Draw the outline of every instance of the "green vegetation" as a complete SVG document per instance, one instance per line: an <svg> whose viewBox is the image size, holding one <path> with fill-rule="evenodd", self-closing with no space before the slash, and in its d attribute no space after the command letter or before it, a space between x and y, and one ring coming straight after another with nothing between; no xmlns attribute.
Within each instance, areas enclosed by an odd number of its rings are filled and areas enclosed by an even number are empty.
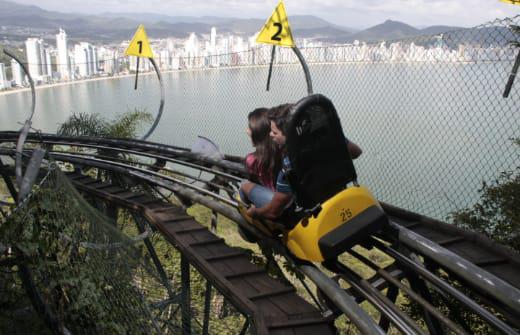
<svg viewBox="0 0 520 335"><path fill-rule="evenodd" d="M73 333L101 333L120 334L144 332L151 327L149 319L134 281L133 270L137 267L139 260L127 237L116 230L110 220L92 209L73 188L62 174L54 170L41 187L37 187L31 199L0 226L1 244L10 246L12 254L4 259L16 261L9 267L8 274L19 271L22 265L31 271L32 284L23 283L23 288L18 278L11 278L10 285L18 283L10 287L4 287L6 294L2 294L2 317L9 319L17 309L19 302L12 299L26 291L24 307L31 306L27 298L35 296L27 289L33 285L45 303L55 315L57 319ZM93 248L80 243L86 241L102 246L117 242L122 245L115 249L103 248ZM11 328L10 324L2 325ZM13 333L20 331L14 328Z"/></svg>
<svg viewBox="0 0 520 335"><path fill-rule="evenodd" d="M110 121L105 119L99 114L92 114L84 113L74 114L65 122L61 124L57 132L58 135L73 136L92 136L105 137L128 138L135 138L139 129L142 127L143 123L150 123L153 119L152 115L144 110L137 110L118 115L115 119Z"/></svg>
<svg viewBox="0 0 520 335"><path fill-rule="evenodd" d="M0 333L21 334L29 333L46 334L50 332L35 312L18 275L19 265L8 263L16 256L32 268L37 288L62 323L67 325L72 333L107 333L114 334L155 332L150 315L171 321L170 330L180 328L180 313L177 302L162 309L149 311L146 307L169 297L143 243L134 244L128 237L139 235L135 218L129 212L93 201L96 212L65 182L57 178L46 188L40 188L25 209L0 224L0 244L12 246L14 253L9 255L0 253L0 301ZM493 182L483 184L480 200L472 207L453 213L451 217L454 223L464 228L479 231L516 250L520 250L520 166L515 171L503 172ZM153 119L149 113L138 110L120 115L110 122L99 115L81 114L74 115L58 129L58 134L74 136L99 136L131 138L137 135L143 122L149 122ZM237 334L244 322L244 317L230 306L220 294L214 293L211 299L210 333ZM175 292L180 293L180 254L161 234L156 233L149 238ZM481 320L468 313L456 302L434 293L435 303L446 316L462 325L470 332L486 333L491 331ZM257 244L246 243L238 234L236 224L222 216L218 216L217 234L226 238L227 244L247 250L255 262L265 265L266 260ZM194 318L201 321L207 281L191 266L191 311ZM310 296L298 279L294 269L288 268L281 257L277 256L278 266L284 270L283 275L293 283L301 296L311 301ZM375 272L347 253L340 260L363 278L370 278ZM382 252L356 246L355 250L383 268L394 261ZM198 222L209 227L211 220L211 209L195 204L187 210ZM396 304L422 323L420 309L400 294ZM335 321L340 334L356 333L355 326L344 316ZM123 247L112 250L84 247L83 240L99 244L122 243ZM362 306L375 320L379 320L379 312L365 301ZM443 273L439 274L462 291L464 287ZM136 190L151 192L147 187L133 186ZM307 280L307 285L316 293L316 288ZM193 329L201 327L194 320ZM0 191L5 193L4 186L0 182ZM396 329L391 329L390 334L398 333ZM342 282L345 289L350 287Z"/></svg>
<svg viewBox="0 0 520 335"><path fill-rule="evenodd" d="M484 181L479 191L481 195L479 200L473 206L451 213L448 219L461 228L482 233L501 244L514 250L520 251L520 165L513 171L501 172L497 178L489 183ZM432 295L434 304L450 319L455 321L470 333L479 334L491 334L496 332L481 319L468 311L462 304L448 296L443 296L433 291ZM460 291L466 294L476 301L480 301L480 298L471 293L463 284L452 278L440 270L439 275ZM412 315L419 316L421 312L416 304L408 303L404 306ZM520 139L514 140L515 145L520 146Z"/></svg>
<svg viewBox="0 0 520 335"><path fill-rule="evenodd" d="M503 172L494 180L491 183L483 182L482 188L479 191L481 195L480 200L471 207L452 213L451 218L456 225L462 228L482 233L496 241L515 250L520 252L520 165L513 171L507 171ZM517 139L513 142L520 147L520 139Z"/></svg>

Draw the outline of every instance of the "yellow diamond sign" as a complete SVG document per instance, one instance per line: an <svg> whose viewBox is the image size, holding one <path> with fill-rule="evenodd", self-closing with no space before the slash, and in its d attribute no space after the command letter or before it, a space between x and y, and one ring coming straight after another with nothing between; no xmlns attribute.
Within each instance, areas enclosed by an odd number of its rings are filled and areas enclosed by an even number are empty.
<svg viewBox="0 0 520 335"><path fill-rule="evenodd" d="M520 5L520 0L499 0L502 2L516 5Z"/></svg>
<svg viewBox="0 0 520 335"><path fill-rule="evenodd" d="M256 40L257 43L261 43L272 44L280 46L290 47L294 47L295 45L285 8L283 1L280 1L272 14L265 24L263 28L260 32Z"/></svg>
<svg viewBox="0 0 520 335"><path fill-rule="evenodd" d="M133 38L128 47L125 51L125 56L135 56L140 57L153 58L153 52L150 46L146 32L143 25L141 23L133 37Z"/></svg>

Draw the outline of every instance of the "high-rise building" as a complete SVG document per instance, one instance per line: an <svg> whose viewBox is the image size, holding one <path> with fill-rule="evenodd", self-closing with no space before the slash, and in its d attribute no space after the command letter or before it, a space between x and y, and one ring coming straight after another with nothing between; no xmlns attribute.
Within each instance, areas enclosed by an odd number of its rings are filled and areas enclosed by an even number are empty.
<svg viewBox="0 0 520 335"><path fill-rule="evenodd" d="M57 61L58 67L57 65L57 70L60 74L62 80L71 80L71 70L68 51L67 35L65 31L60 28L59 32L56 36L56 42L58 53Z"/></svg>
<svg viewBox="0 0 520 335"><path fill-rule="evenodd" d="M88 59L88 55L87 50L84 49L81 44L76 44L74 47L74 54L75 72L81 77L87 77L88 75L88 64L87 66Z"/></svg>
<svg viewBox="0 0 520 335"><path fill-rule="evenodd" d="M216 28L214 27L211 28L210 39L210 44L213 54L216 50Z"/></svg>
<svg viewBox="0 0 520 335"><path fill-rule="evenodd" d="M41 70L40 68L41 74L43 76L47 75L46 58L46 56L44 42L41 38L40 40L40 46L39 48L40 56Z"/></svg>
<svg viewBox="0 0 520 335"><path fill-rule="evenodd" d="M230 65L231 63L231 44L232 46L231 36L227 36L220 39L220 45L221 43L220 49L222 53L222 55L220 58L220 63L224 65Z"/></svg>
<svg viewBox="0 0 520 335"><path fill-rule="evenodd" d="M95 46L91 45L90 44L88 49L89 55L89 69L90 75L93 75L98 74L98 60L97 49Z"/></svg>
<svg viewBox="0 0 520 335"><path fill-rule="evenodd" d="M174 69L180 69L181 67L181 55L177 52L179 51L173 51L171 55L171 68Z"/></svg>
<svg viewBox="0 0 520 335"><path fill-rule="evenodd" d="M117 74L119 70L119 64L117 58L117 50L104 47L99 47L97 54L98 59L99 67L98 71L107 74Z"/></svg>
<svg viewBox="0 0 520 335"><path fill-rule="evenodd" d="M7 80L6 74L5 67L4 63L0 63L0 90L6 89L6 88L10 87L10 86Z"/></svg>
<svg viewBox="0 0 520 335"><path fill-rule="evenodd" d="M31 76L36 80L40 79L42 75L45 75L43 68L45 62L44 61L43 40L35 38L30 38L25 41L26 49L28 66L28 70Z"/></svg>
<svg viewBox="0 0 520 335"><path fill-rule="evenodd" d="M51 50L44 48L45 62L45 67L44 65L45 70L45 74L51 78L52 78L52 63Z"/></svg>
<svg viewBox="0 0 520 335"><path fill-rule="evenodd" d="M144 58L140 58L139 61L139 72L149 72L151 69L151 63L148 59ZM137 59L138 57L133 56L129 56L128 58L129 70L132 71L136 71L137 69Z"/></svg>
<svg viewBox="0 0 520 335"><path fill-rule="evenodd" d="M169 50L165 49L159 51L159 65L161 69L165 70L169 70L171 65L171 55Z"/></svg>
<svg viewBox="0 0 520 335"><path fill-rule="evenodd" d="M75 62L75 59L74 52L69 52L69 56L70 72L70 80L76 80L77 78Z"/></svg>
<svg viewBox="0 0 520 335"><path fill-rule="evenodd" d="M23 86L24 82L24 74L22 69L19 63L13 59L12 58L11 63L12 79L15 85L18 86Z"/></svg>
<svg viewBox="0 0 520 335"><path fill-rule="evenodd" d="M96 48L90 44L86 42L82 42L75 45L74 50L74 55L75 69L79 76L84 78L93 75L97 73L97 55Z"/></svg>
<svg viewBox="0 0 520 335"><path fill-rule="evenodd" d="M187 64L188 68L195 67L198 60L199 54L199 41L195 33L191 33L188 39L185 43L185 55L187 59Z"/></svg>
<svg viewBox="0 0 520 335"><path fill-rule="evenodd" d="M219 64L218 54L216 40L217 35L215 26L211 28L210 39L210 54L209 52L210 60L210 65L216 68Z"/></svg>

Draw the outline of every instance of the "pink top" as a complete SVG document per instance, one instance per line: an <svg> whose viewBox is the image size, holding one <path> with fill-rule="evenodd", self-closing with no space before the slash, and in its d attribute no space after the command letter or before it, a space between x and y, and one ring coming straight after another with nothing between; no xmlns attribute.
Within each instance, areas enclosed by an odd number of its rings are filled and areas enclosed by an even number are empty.
<svg viewBox="0 0 520 335"><path fill-rule="evenodd" d="M266 173L260 170L257 159L254 153L249 153L245 159L245 164L250 174L256 176L259 182L264 186L274 191L275 187L273 178L272 173Z"/></svg>

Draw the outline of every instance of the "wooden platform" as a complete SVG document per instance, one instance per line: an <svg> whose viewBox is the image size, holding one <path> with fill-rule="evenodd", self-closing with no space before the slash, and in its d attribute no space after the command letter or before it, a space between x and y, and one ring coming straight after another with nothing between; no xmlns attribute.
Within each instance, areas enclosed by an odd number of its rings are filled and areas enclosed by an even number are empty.
<svg viewBox="0 0 520 335"><path fill-rule="evenodd" d="M69 178L80 191L90 194L141 214L164 235L169 242L222 294L240 311L251 316L257 334L296 335L335 334L336 332L330 320L323 318L320 312L313 306L296 294L295 288L269 276L263 268L250 262L249 257L238 249L226 245L225 240L213 234L205 227L197 222L183 210L171 204L146 195L132 192L107 183L101 182L80 174L68 174Z"/></svg>

